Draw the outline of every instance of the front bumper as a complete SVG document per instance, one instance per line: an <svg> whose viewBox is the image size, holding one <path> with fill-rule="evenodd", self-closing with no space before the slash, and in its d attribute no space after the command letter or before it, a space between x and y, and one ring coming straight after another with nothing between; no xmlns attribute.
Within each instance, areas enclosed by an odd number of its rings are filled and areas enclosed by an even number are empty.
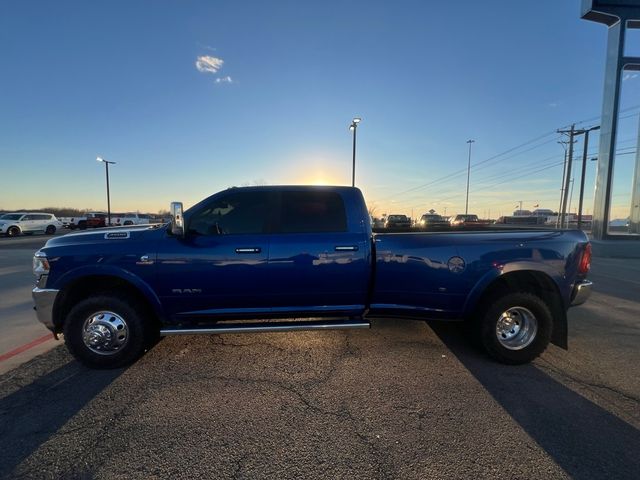
<svg viewBox="0 0 640 480"><path fill-rule="evenodd" d="M582 280L578 281L574 287L573 293L572 295L571 306L575 306L583 304L589 297L591 293L593 283L588 280Z"/></svg>
<svg viewBox="0 0 640 480"><path fill-rule="evenodd" d="M32 290L32 294L35 305L34 308L37 317L40 322L44 324L47 328L53 332L55 331L55 326L53 322L53 306L59 290L55 289L44 289L36 287Z"/></svg>

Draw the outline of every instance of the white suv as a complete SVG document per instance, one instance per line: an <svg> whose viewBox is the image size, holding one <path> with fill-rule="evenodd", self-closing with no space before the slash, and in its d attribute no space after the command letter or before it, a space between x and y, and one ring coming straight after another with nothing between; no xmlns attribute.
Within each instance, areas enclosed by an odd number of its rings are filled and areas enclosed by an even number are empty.
<svg viewBox="0 0 640 480"><path fill-rule="evenodd" d="M62 223L53 214L34 212L30 213L11 213L0 216L0 234L5 234L8 236L17 236L24 233L30 234L38 232L53 236L57 229L62 227Z"/></svg>

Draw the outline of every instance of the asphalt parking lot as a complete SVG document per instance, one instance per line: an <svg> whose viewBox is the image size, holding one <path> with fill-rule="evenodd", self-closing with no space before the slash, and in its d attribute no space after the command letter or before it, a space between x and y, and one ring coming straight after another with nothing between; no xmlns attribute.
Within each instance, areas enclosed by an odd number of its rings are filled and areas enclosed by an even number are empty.
<svg viewBox="0 0 640 480"><path fill-rule="evenodd" d="M13 478L576 478L581 479L638 478L640 434L640 303L640 260L594 259L592 275L597 287L588 304L570 310L570 351L551 347L533 365L512 367L496 364L468 344L460 326L396 320L378 320L370 330L175 337L165 338L132 367L113 371L92 371L77 364L59 345L0 376L0 477ZM21 248L0 249L0 288L17 296L27 277L15 271L22 263L15 258L34 246L25 239ZM38 326L29 304L20 303L8 308L15 319Z"/></svg>
<svg viewBox="0 0 640 480"><path fill-rule="evenodd" d="M0 235L0 374L4 373L29 359L54 347L57 343L38 322L34 322L33 304L31 293L34 283L31 264L33 255L52 236L38 235L10 238ZM65 235L69 230L59 230L55 235Z"/></svg>

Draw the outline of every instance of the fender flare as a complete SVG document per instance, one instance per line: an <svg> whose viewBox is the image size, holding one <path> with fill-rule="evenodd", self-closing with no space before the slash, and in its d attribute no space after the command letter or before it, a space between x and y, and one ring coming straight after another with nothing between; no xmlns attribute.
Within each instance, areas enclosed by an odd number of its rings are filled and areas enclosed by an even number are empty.
<svg viewBox="0 0 640 480"><path fill-rule="evenodd" d="M568 345L568 332L567 311L569 304L569 299L571 292L571 287L569 284L564 292L562 286L564 283L562 274L552 267L548 265L537 262L527 261L514 261L503 265L499 268L494 268L481 277L479 281L475 284L468 296L464 306L463 313L466 318L474 311L483 295L494 283L505 275L510 273L525 272L533 272L545 275L557 289L558 299L557 305L550 304L549 306L552 310L553 316L553 328L551 342L561 348L567 349Z"/></svg>
<svg viewBox="0 0 640 480"><path fill-rule="evenodd" d="M147 301L160 321L164 323L165 317L164 311L158 297L153 289L139 277L128 270L109 265L98 266L93 265L89 266L82 266L65 272L56 282L56 287L62 292L71 284L85 277L96 276L114 277L124 281L131 285L139 291ZM54 311L56 307L54 304Z"/></svg>

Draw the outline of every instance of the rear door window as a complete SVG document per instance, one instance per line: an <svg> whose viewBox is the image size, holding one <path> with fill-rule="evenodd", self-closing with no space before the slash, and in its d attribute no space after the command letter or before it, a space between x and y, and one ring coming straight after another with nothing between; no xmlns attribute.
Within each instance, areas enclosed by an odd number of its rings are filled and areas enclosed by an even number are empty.
<svg viewBox="0 0 640 480"><path fill-rule="evenodd" d="M343 198L337 192L312 191L283 191L281 196L277 228L278 233L314 233L347 232L347 220Z"/></svg>

